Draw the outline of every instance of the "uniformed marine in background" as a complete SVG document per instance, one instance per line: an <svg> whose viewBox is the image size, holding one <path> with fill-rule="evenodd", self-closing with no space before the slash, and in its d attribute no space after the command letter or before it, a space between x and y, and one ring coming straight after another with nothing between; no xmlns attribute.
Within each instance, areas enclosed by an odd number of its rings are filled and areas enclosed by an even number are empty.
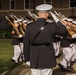
<svg viewBox="0 0 76 75"><path fill-rule="evenodd" d="M61 41L61 45L62 49L63 57L58 65L60 66L61 70L67 72L71 72L72 67L71 66L71 61L72 57L74 54L75 50L72 44L73 44L72 38L73 37L69 36L69 32L68 35L62 37ZM72 19L69 18L69 19L64 20L65 25L72 25Z"/></svg>
<svg viewBox="0 0 76 75"><path fill-rule="evenodd" d="M76 60L76 21L74 20L73 19L72 24L68 25L74 28L75 29L75 33L72 37L72 44L73 52L72 50L73 55L71 61L74 63Z"/></svg>
<svg viewBox="0 0 76 75"><path fill-rule="evenodd" d="M23 35L20 34L19 36L14 28L12 30L12 44L14 48L14 55L11 60L13 62L17 64L20 60L21 61L23 60L21 58L23 57L21 57L23 53L23 43L22 45L23 39ZM19 24L17 20L15 20L14 23L15 27L17 27L19 31L19 29Z"/></svg>
<svg viewBox="0 0 76 75"><path fill-rule="evenodd" d="M26 29L26 33L24 39L24 50L25 62L30 61L31 73L31 75L52 75L52 68L56 66L56 60L54 52L53 43L55 36L56 35L67 35L67 31L64 25L60 22L59 21L56 16L52 13L52 15L54 19L56 22L56 23L54 22L51 23L47 22L47 21L49 14L49 10L53 9L52 8L52 6L48 4L42 4L38 6L37 5L36 10L38 10L38 17L40 18L36 19L38 20L27 25ZM28 54L28 55L25 54L29 53ZM57 25L55 24L57 23ZM29 52L30 50L30 54Z"/></svg>
<svg viewBox="0 0 76 75"><path fill-rule="evenodd" d="M55 36L55 41L53 43L54 48L55 52L55 56L58 57L61 55L60 52L60 44L61 38L57 36Z"/></svg>

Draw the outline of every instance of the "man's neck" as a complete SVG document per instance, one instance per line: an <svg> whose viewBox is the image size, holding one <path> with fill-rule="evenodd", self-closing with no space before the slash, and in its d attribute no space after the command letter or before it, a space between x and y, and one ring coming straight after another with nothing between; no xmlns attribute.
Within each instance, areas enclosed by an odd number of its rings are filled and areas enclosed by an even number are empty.
<svg viewBox="0 0 76 75"><path fill-rule="evenodd" d="M47 19L45 16L39 16L39 18L42 18Z"/></svg>

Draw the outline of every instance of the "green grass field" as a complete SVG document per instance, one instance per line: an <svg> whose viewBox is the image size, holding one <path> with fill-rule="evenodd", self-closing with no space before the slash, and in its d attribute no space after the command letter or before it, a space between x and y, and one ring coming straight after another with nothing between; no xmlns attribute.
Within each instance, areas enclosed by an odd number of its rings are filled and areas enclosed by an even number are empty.
<svg viewBox="0 0 76 75"><path fill-rule="evenodd" d="M1 73L9 69L13 66L13 62L12 64L11 59L13 55L13 46L11 44L12 40L10 39L0 39L0 73Z"/></svg>

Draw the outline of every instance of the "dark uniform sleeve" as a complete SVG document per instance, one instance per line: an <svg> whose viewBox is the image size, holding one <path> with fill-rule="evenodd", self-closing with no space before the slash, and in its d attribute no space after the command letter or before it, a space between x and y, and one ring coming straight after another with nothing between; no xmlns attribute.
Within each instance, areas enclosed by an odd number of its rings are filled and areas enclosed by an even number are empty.
<svg viewBox="0 0 76 75"><path fill-rule="evenodd" d="M12 29L12 38L15 39L19 39L19 38L15 30L16 29Z"/></svg>
<svg viewBox="0 0 76 75"><path fill-rule="evenodd" d="M64 36L69 34L68 33L68 32L66 28L61 22L57 22L56 29L55 33L56 31L56 35Z"/></svg>
<svg viewBox="0 0 76 75"><path fill-rule="evenodd" d="M57 42L61 40L61 37L59 36L55 36L54 42Z"/></svg>
<svg viewBox="0 0 76 75"><path fill-rule="evenodd" d="M72 38L72 43L75 43L76 45L76 38Z"/></svg>
<svg viewBox="0 0 76 75"><path fill-rule="evenodd" d="M27 30L26 30L23 43L24 43L23 53L24 53L25 62L30 61L30 47L29 34L27 32Z"/></svg>

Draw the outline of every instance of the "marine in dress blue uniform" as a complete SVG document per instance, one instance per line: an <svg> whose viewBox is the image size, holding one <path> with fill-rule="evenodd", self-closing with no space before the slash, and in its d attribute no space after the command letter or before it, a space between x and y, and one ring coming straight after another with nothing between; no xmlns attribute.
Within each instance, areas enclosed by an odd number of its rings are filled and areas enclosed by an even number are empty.
<svg viewBox="0 0 76 75"><path fill-rule="evenodd" d="M27 25L26 30L25 36L24 39L24 51L25 61L29 61L30 59L31 74L32 75L44 75L42 74L47 75L52 75L52 68L56 66L56 60L54 52L53 44L52 44L54 40L56 34L57 35L67 35L67 31L64 25L62 25L62 23L57 20L55 24L55 22L49 23L47 21L49 15L49 10L53 9L52 8L52 6L48 4L42 4L38 6L37 5L36 10L38 10L38 18L39 16L38 20ZM37 34L40 29L41 28L42 31L41 31L35 39L34 38ZM41 27L44 25L46 24L46 26L42 28ZM57 26L56 24L57 22ZM32 42L33 40L33 44ZM47 25L46 23L47 22Z"/></svg>
<svg viewBox="0 0 76 75"><path fill-rule="evenodd" d="M13 27L12 32L12 44L14 48L14 54L11 60L12 61L16 63L17 63L22 60L19 59L21 59L22 51L22 46L21 48L22 44L21 44L23 40L23 36L21 35L22 34L18 35L15 29ZM17 19L16 21L15 19L14 24L18 29L19 31L19 25Z"/></svg>

